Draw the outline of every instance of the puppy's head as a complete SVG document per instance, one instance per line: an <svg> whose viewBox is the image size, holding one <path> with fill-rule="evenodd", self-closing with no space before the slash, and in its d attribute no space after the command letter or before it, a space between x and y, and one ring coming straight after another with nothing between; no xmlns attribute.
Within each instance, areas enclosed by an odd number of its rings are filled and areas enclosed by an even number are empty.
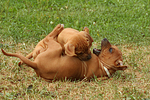
<svg viewBox="0 0 150 100"><path fill-rule="evenodd" d="M93 40L89 33L89 32L88 28L85 28L84 31L79 31L81 32L77 33L77 35L72 38L71 41L68 42L64 45L65 49L65 54L67 54L69 56L75 56L79 58L81 60L85 61L91 59L91 53L90 48L92 45Z"/></svg>
<svg viewBox="0 0 150 100"><path fill-rule="evenodd" d="M124 66L122 60L123 62L122 55L122 54L120 50L115 46L111 45L109 41L105 38L105 39L102 40L101 45L101 50L99 49L93 49L93 53L95 54L103 61L107 64L113 67L117 70L124 70L128 67L126 66Z"/></svg>

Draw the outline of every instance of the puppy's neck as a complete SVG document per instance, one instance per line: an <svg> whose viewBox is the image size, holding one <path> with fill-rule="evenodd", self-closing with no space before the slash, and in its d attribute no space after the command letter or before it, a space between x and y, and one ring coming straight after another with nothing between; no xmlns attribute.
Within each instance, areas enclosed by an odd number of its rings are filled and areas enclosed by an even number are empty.
<svg viewBox="0 0 150 100"><path fill-rule="evenodd" d="M110 65L99 59L99 69L100 69L102 73L103 74L99 76L104 76L111 77L111 75L115 72L117 71L113 68L114 67Z"/></svg>

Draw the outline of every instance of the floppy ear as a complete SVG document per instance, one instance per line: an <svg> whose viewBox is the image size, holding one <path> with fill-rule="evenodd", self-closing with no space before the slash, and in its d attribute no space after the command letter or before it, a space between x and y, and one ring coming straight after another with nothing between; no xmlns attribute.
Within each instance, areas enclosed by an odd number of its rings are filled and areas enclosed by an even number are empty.
<svg viewBox="0 0 150 100"><path fill-rule="evenodd" d="M84 27L83 31L87 32L89 35L89 29L86 27Z"/></svg>
<svg viewBox="0 0 150 100"><path fill-rule="evenodd" d="M65 54L69 56L77 56L75 53L75 46L69 43L66 43L64 46L65 50Z"/></svg>

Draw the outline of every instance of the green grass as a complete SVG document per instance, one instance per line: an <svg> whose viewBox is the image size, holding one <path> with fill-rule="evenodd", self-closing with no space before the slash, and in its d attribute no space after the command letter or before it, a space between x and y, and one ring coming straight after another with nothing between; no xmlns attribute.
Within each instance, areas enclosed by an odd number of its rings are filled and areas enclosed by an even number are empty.
<svg viewBox="0 0 150 100"><path fill-rule="evenodd" d="M17 58L7 57L0 52L0 99L44 99L111 99L124 99L124 100L128 99L137 100L146 99L150 99L150 44L150 0L69 0L71 1L65 0L0 0L0 48L4 48L6 50L12 52L16 52L25 55L32 51L35 45L49 33L50 33L57 24L62 23L67 27L70 27L78 30L82 30L86 25L90 30L90 35L93 37L94 41L92 48L96 47L100 47L100 42L103 38L107 38L111 43L117 45L121 50L123 54L125 66L127 64L129 68L123 72L120 71L114 74L112 78L105 80L98 80L94 79L90 82L77 82L79 81L71 82L68 80L63 82L59 81L54 82L50 83L44 81L36 76L35 71L29 68L25 65L21 67L16 66L19 61Z"/></svg>
<svg viewBox="0 0 150 100"><path fill-rule="evenodd" d="M150 2L146 0L128 0L126 1L122 0L116 1L118 0L107 0L103 1L103 0L96 1L90 0L86 1L82 0L70 0L72 1L58 0L16 0L18 1L10 0L0 1L0 13L1 25L0 27L2 35L1 37L5 39L12 37L14 40L14 42L22 42L22 40L26 42L29 41L39 41L54 28L57 24L61 23L65 24L65 27L71 27L80 30L82 30L84 26L90 27L90 32L95 41L106 37L114 43L120 44L129 43L148 44L150 37L150 28L149 24L150 20ZM30 39L31 36L35 38ZM143 38L143 34L145 35Z"/></svg>

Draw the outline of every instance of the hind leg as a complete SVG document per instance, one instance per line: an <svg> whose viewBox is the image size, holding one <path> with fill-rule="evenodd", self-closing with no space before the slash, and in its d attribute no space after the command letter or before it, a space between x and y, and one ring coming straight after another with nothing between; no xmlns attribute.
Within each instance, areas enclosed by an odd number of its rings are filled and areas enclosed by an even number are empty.
<svg viewBox="0 0 150 100"><path fill-rule="evenodd" d="M64 24L58 24L53 30L53 31L46 36L56 38L59 34L64 28Z"/></svg>
<svg viewBox="0 0 150 100"><path fill-rule="evenodd" d="M33 56L33 52L29 53L26 57L26 58L31 59ZM23 63L23 61L20 61L18 64L20 67Z"/></svg>
<svg viewBox="0 0 150 100"><path fill-rule="evenodd" d="M39 53L40 54L42 52L44 52L47 48L47 42L49 41L49 37L56 38L57 38L57 37L62 30L64 29L64 25L62 24L58 24L53 30L53 31L46 36L47 37L42 40L44 41L41 40L37 45L35 48L37 48L35 50L26 56L26 58L31 59L33 57L35 59ZM23 64L22 60L21 62L18 63L19 66Z"/></svg>

